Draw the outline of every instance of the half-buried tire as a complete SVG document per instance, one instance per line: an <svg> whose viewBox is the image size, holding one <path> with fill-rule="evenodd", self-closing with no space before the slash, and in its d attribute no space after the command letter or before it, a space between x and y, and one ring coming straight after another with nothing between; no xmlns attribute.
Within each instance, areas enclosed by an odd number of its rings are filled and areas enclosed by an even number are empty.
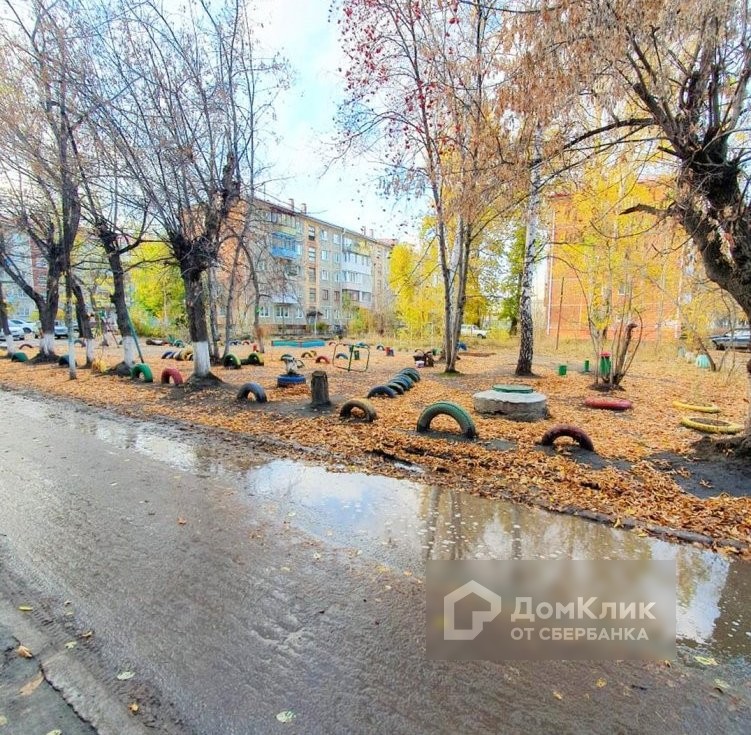
<svg viewBox="0 0 751 735"><path fill-rule="evenodd" d="M237 356L232 353L229 353L223 357L222 364L224 368L231 369L241 369L241 361Z"/></svg>
<svg viewBox="0 0 751 735"><path fill-rule="evenodd" d="M67 355L63 355L59 357L58 362L58 366L63 367L68 367L69 365L69 356Z"/></svg>
<svg viewBox="0 0 751 735"><path fill-rule="evenodd" d="M143 362L132 366L130 373L130 377L135 380L143 378L143 382L148 383L153 383L153 375L149 366Z"/></svg>
<svg viewBox="0 0 751 735"><path fill-rule="evenodd" d="M161 356L162 360L175 357L174 356L175 352L174 350L166 350Z"/></svg>
<svg viewBox="0 0 751 735"><path fill-rule="evenodd" d="M25 353L19 352L14 352L11 357L11 361L16 362L27 362L29 361L28 357Z"/></svg>
<svg viewBox="0 0 751 735"><path fill-rule="evenodd" d="M386 385L393 390L399 395L403 395L406 391L402 383L396 382L392 380Z"/></svg>
<svg viewBox="0 0 751 735"><path fill-rule="evenodd" d="M410 376L415 382L418 382L422 379L417 369L410 367L408 367L401 370L400 373Z"/></svg>
<svg viewBox="0 0 751 735"><path fill-rule="evenodd" d="M398 394L395 389L386 385L380 385L372 388L367 395L368 399L379 396L384 396L390 398L396 398Z"/></svg>
<svg viewBox="0 0 751 735"><path fill-rule="evenodd" d="M263 366L264 363L259 354L255 352L251 352L248 356L243 362L247 365L258 366Z"/></svg>
<svg viewBox="0 0 751 735"><path fill-rule="evenodd" d="M160 382L163 384L169 384L171 378L174 383L176 385L180 385L184 383L183 377L180 371L175 368L165 368L161 374Z"/></svg>
<svg viewBox="0 0 751 735"><path fill-rule="evenodd" d="M395 383L401 385L405 391L411 390L411 388L415 385L411 377L405 374L398 374L393 376L389 382L389 384Z"/></svg>
<svg viewBox="0 0 751 735"><path fill-rule="evenodd" d="M340 417L344 419L359 419L368 422L374 421L377 417L376 409L372 403L364 399L350 399L343 404L340 410Z"/></svg>
<svg viewBox="0 0 751 735"><path fill-rule="evenodd" d="M583 449L593 452L595 451L593 443L590 437L581 428L568 424L555 425L543 435L539 443L543 446L553 446L555 441L561 437L567 437L572 439Z"/></svg>
<svg viewBox="0 0 751 735"><path fill-rule="evenodd" d="M705 416L699 417L683 417L680 422L682 426L706 433L721 434L737 434L743 431L743 426L729 422L713 418L709 418Z"/></svg>
<svg viewBox="0 0 751 735"><path fill-rule="evenodd" d="M610 397L587 397L584 402L585 406L590 408L617 411L624 411L632 408L633 404L630 400Z"/></svg>
<svg viewBox="0 0 751 735"><path fill-rule="evenodd" d="M330 364L330 360L327 357L323 356L318 356L315 360L316 365L317 364Z"/></svg>
<svg viewBox="0 0 751 735"><path fill-rule="evenodd" d="M266 403L268 399L264 390L260 384L254 382L250 382L243 385L240 389L237 395L237 400L246 400L251 395L253 395L257 403Z"/></svg>
<svg viewBox="0 0 751 735"><path fill-rule="evenodd" d="M447 415L456 420L460 427L462 433L466 438L473 439L477 437L477 431L473 421L468 413L460 406L454 403L446 401L442 401L430 405L423 410L418 420L416 429L418 433L424 433L429 431L431 422L436 416L443 415Z"/></svg>

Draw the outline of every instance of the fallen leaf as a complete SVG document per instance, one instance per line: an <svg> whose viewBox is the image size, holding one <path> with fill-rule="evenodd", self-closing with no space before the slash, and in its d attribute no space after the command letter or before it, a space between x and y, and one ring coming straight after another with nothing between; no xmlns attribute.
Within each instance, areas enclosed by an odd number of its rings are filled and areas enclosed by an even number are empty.
<svg viewBox="0 0 751 735"><path fill-rule="evenodd" d="M70 641L66 643L65 644L65 648L68 649L72 649L76 647L78 642L74 641Z"/></svg>
<svg viewBox="0 0 751 735"><path fill-rule="evenodd" d="M56 729L52 730L45 734L47 735L63 735L62 730Z"/></svg>
<svg viewBox="0 0 751 735"><path fill-rule="evenodd" d="M123 681L131 679L134 677L135 673L131 671L123 671L119 673L118 673L116 678L121 681Z"/></svg>
<svg viewBox="0 0 751 735"><path fill-rule="evenodd" d="M128 708L133 714L137 714L140 708L138 703L136 702L132 702L128 707Z"/></svg>
<svg viewBox="0 0 751 735"><path fill-rule="evenodd" d="M25 612L29 612L33 611L34 607L27 605L20 605L18 608L19 611Z"/></svg>
<svg viewBox="0 0 751 735"><path fill-rule="evenodd" d="M553 695L557 700L561 700L563 699L563 695L559 692L555 690L553 691Z"/></svg>
<svg viewBox="0 0 751 735"><path fill-rule="evenodd" d="M607 681L603 678L599 678L596 682L596 686L599 688L603 688L607 685Z"/></svg>
<svg viewBox="0 0 751 735"><path fill-rule="evenodd" d="M8 724L8 720L7 719L4 715L0 714L0 726L4 726Z"/></svg>
<svg viewBox="0 0 751 735"><path fill-rule="evenodd" d="M32 652L26 647L20 644L17 650L17 654L22 657L28 659L33 658Z"/></svg>
<svg viewBox="0 0 751 735"><path fill-rule="evenodd" d="M694 656L694 659L699 663L706 666L714 666L718 665L716 659L710 656Z"/></svg>
<svg viewBox="0 0 751 735"><path fill-rule="evenodd" d="M732 688L727 682L717 677L714 681L714 685L715 689L723 693Z"/></svg>
<svg viewBox="0 0 751 735"><path fill-rule="evenodd" d="M290 723L296 718L296 714L289 710L284 711L280 712L276 715L276 719L280 722L285 723Z"/></svg>
<svg viewBox="0 0 751 735"><path fill-rule="evenodd" d="M187 520L184 518L178 515L177 522L180 525L185 525L187 524Z"/></svg>
<svg viewBox="0 0 751 735"><path fill-rule="evenodd" d="M87 639L93 636L93 632L92 630L88 630L80 634L80 638Z"/></svg>
<svg viewBox="0 0 751 735"><path fill-rule="evenodd" d="M39 686L43 680L43 675L39 673L29 681L25 685L20 688L19 693L22 696L28 696L34 692Z"/></svg>

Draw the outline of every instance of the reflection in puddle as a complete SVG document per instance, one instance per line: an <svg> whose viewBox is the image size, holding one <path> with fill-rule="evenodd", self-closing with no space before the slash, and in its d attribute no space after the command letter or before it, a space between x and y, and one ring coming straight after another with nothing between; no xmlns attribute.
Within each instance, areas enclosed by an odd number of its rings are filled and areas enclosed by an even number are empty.
<svg viewBox="0 0 751 735"><path fill-rule="evenodd" d="M358 549L367 557L423 577L426 559L530 559L553 558L590 559L675 559L678 571L677 631L682 643L729 657L751 658L751 565L691 546L674 544L570 517L499 500L484 499L452 490L441 490L417 482L355 473L334 472L288 460L267 461L249 448L246 455L231 456L215 444L201 441L193 435L148 423L98 417L82 411L65 411L29 399L14 397L17 408L33 418L56 417L116 448L131 448L151 458L165 462L179 470L232 482L245 495L254 516L283 517L293 525L336 544Z"/></svg>

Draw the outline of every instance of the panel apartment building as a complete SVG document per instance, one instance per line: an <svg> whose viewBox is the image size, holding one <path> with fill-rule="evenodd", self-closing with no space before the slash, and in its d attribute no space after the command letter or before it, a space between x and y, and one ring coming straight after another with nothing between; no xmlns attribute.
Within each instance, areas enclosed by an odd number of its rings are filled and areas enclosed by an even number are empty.
<svg viewBox="0 0 751 735"><path fill-rule="evenodd" d="M379 321L392 309L393 296L388 285L389 259L394 243L377 239L370 233L352 230L310 215L304 203L297 209L292 199L286 204L256 198L253 217L256 222L248 239L259 282L260 300L259 321L268 333L297 333L317 331L318 325L327 330L346 329L348 323L358 309L368 310L377 329ZM253 295L248 278L242 278L241 296L236 321L240 328L247 328L253 321L246 305ZM229 257L226 253L223 258L226 265Z"/></svg>

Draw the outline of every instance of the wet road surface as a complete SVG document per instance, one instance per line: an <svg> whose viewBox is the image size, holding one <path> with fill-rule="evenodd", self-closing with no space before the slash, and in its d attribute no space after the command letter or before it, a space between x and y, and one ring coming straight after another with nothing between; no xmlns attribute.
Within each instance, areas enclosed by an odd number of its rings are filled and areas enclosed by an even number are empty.
<svg viewBox="0 0 751 735"><path fill-rule="evenodd" d="M250 443L244 451L224 446L204 432L179 430L4 392L0 394L0 612L28 603L27 622L44 634L53 682L100 732L126 732L113 714L126 714L132 731L176 733L568 733L749 733L751 640L751 566L689 546L678 546L566 517L436 489L413 482L339 472L258 455ZM491 558L677 558L680 658L669 667L663 664L562 662L458 663L428 661L424 654L424 568L426 559ZM138 703L135 716L126 707Z"/></svg>

